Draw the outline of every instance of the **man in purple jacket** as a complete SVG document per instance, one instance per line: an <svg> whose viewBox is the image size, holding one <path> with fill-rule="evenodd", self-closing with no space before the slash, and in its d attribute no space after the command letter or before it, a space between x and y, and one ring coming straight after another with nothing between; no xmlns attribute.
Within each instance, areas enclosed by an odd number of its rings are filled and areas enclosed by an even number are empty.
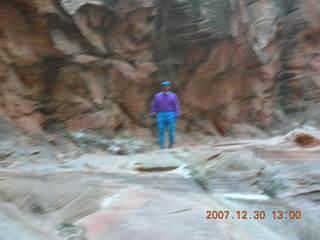
<svg viewBox="0 0 320 240"><path fill-rule="evenodd" d="M170 91L171 87L171 83L168 81L161 82L162 92L156 94L153 99L151 107L151 116L156 116L157 123L159 134L159 140L160 148L163 149L164 147L165 135L164 137L166 128L168 128L169 132L169 148L173 147L175 134L175 124L176 120L180 115L180 106L178 98L176 94Z"/></svg>

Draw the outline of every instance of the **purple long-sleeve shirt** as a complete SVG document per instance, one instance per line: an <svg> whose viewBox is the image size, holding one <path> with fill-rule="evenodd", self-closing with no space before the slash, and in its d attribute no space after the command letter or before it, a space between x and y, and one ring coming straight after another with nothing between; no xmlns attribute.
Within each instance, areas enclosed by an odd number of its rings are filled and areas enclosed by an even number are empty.
<svg viewBox="0 0 320 240"><path fill-rule="evenodd" d="M178 117L179 116L180 116L181 109L179 101L177 96L175 93L169 92L167 94L163 92L160 92L154 96L151 106L151 113L156 113L168 111L175 111Z"/></svg>

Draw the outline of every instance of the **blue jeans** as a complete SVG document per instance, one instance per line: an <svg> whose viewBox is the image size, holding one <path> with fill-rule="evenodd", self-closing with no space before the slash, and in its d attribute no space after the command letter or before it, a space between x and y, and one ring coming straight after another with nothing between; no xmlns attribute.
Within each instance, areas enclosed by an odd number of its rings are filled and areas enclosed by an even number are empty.
<svg viewBox="0 0 320 240"><path fill-rule="evenodd" d="M160 112L156 114L157 123L159 134L159 140L160 148L162 149L164 148L165 136L165 131L167 127L169 131L169 141L170 139L169 147L172 147L174 143L175 133L176 111L170 111L168 112Z"/></svg>

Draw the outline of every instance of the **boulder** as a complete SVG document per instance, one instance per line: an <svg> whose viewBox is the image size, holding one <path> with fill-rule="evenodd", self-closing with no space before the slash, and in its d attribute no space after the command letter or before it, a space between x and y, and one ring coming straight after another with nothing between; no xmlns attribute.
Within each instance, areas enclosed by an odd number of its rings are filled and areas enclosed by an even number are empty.
<svg viewBox="0 0 320 240"><path fill-rule="evenodd" d="M179 159L171 154L167 152L156 152L154 153L153 153L135 157L134 160L134 165L136 170L139 171L143 172L162 171L167 171L175 169L180 167L186 164Z"/></svg>

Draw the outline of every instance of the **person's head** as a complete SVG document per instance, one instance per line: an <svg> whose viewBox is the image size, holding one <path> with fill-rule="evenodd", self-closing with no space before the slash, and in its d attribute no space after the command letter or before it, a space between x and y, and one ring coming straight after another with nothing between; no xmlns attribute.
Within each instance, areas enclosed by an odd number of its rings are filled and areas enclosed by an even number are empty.
<svg viewBox="0 0 320 240"><path fill-rule="evenodd" d="M168 81L163 81L161 84L161 89L164 91L169 91L171 88L171 83Z"/></svg>

